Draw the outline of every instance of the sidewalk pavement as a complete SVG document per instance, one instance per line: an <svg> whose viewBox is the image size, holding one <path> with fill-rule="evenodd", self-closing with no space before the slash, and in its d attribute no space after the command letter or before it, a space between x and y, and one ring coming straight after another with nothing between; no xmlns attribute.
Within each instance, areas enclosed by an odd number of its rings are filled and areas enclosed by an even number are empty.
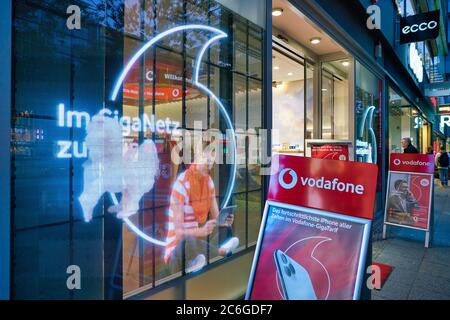
<svg viewBox="0 0 450 320"><path fill-rule="evenodd" d="M372 291L372 300L450 300L450 188L444 189L436 182L435 187L435 212L432 236L432 242L430 248L425 248L423 243L414 238L409 238L407 233L401 234L396 233L386 240L373 241L373 261L393 266L394 269L381 289Z"/></svg>

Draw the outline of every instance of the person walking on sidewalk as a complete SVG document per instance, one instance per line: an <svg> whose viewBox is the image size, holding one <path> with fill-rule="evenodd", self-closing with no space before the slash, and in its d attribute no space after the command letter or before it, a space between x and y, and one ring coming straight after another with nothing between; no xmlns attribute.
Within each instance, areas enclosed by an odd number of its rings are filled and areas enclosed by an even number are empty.
<svg viewBox="0 0 450 320"><path fill-rule="evenodd" d="M435 158L435 163L438 168L440 177L441 183L444 188L448 186L449 163L449 157L448 153L444 151L444 146L440 145L440 149Z"/></svg>
<svg viewBox="0 0 450 320"><path fill-rule="evenodd" d="M419 152L416 147L415 148L412 144L411 138L407 137L406 137L401 140L401 143L403 150L404 148L404 153L409 153L418 154Z"/></svg>

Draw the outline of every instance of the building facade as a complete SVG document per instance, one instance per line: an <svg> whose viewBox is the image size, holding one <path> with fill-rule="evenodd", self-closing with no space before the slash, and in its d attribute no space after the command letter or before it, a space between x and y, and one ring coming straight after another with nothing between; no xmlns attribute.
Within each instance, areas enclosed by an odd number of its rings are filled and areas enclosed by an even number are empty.
<svg viewBox="0 0 450 320"><path fill-rule="evenodd" d="M237 299L245 294L269 178L261 173L266 165L263 157L277 152L310 157L310 144L339 143L347 146L349 160L376 163L379 169L373 238L380 236L390 153L401 152L400 139L409 137L422 154L447 138L439 128L437 107L446 101L425 95L427 85L440 81L439 74L445 74L447 4L442 1L386 0L375 1L283 0L264 1L194 0L158 0L2 1L0 13L2 54L1 96L5 104L1 127L1 197L2 273L1 296L7 299ZM168 239L173 186L188 167L171 161L177 145L198 128L211 141L223 142L216 151L223 160L231 153L237 155L238 163L216 163L210 172L219 206L234 206L233 228L207 238L198 250L207 259L201 272L191 272L190 247L181 247L176 265L169 265L165 259L165 246L157 243ZM442 12L438 39L400 45L400 18L437 9ZM121 124L124 150L114 151L113 133L95 121L106 114ZM138 193L133 214L127 220L119 219L113 208L126 206L130 188ZM240 241L231 256L222 257L214 250L232 236ZM382 19L378 28L368 28L369 7L379 7ZM140 163L139 151L152 144L155 156L150 167ZM117 152L129 156L125 162L116 163L112 160ZM100 146L98 162L94 156L99 139L109 142ZM80 26L76 25L77 7L80 11ZM370 292L363 292L363 299L370 299ZM120 188L111 187L117 179ZM143 185L139 192L131 188ZM424 78L416 76L419 68Z"/></svg>

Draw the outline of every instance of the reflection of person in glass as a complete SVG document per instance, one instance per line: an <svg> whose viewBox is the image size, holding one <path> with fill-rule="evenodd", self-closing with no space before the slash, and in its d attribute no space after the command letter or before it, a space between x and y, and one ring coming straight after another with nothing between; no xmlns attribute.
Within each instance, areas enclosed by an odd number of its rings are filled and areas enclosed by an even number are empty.
<svg viewBox="0 0 450 320"><path fill-rule="evenodd" d="M394 189L391 193L388 200L388 213L392 218L397 219L401 222L414 222L411 215L413 208L418 208L419 204L409 189L407 181L402 179L394 181Z"/></svg>
<svg viewBox="0 0 450 320"><path fill-rule="evenodd" d="M218 243L218 234L215 230L219 216L219 211L214 183L209 174L215 160L215 150L207 146L204 150L194 153L195 158L194 163L184 172L180 174L174 183L170 199L168 231L167 240L168 244L163 259L173 267L179 269L180 258L182 254L182 244L185 243L185 250L186 272L194 272L200 270L206 263L206 257L203 253L208 245L211 256L228 256L239 244L239 238L231 237L232 233L231 229L234 219L233 215L228 215L224 225L219 226L219 234L227 234L227 240L219 247L212 244ZM209 242L205 240L210 236Z"/></svg>

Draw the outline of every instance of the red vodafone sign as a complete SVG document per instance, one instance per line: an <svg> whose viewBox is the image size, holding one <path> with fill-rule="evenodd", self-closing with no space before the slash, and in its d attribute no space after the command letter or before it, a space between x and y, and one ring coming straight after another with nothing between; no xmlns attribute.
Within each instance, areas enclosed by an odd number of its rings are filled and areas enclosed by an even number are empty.
<svg viewBox="0 0 450 320"><path fill-rule="evenodd" d="M324 159L337 160L342 160L344 161L349 160L349 149L348 145L330 144L311 144L311 157L314 158Z"/></svg>
<svg viewBox="0 0 450 320"><path fill-rule="evenodd" d="M348 215L361 218L372 219L373 215L378 169L376 165L364 163L328 160L284 155L277 155L279 163L278 171L271 176L268 199L279 202Z"/></svg>
<svg viewBox="0 0 450 320"><path fill-rule="evenodd" d="M182 87L170 87L158 88L154 91L152 87L144 88L144 99L152 99L155 92L155 100L174 100L182 98ZM138 85L133 85L125 84L123 90L123 94L125 98L139 99L140 93L140 89ZM188 91L185 92L187 97L189 95Z"/></svg>
<svg viewBox="0 0 450 320"><path fill-rule="evenodd" d="M434 156L426 154L406 154L394 153L390 155L390 171L408 172L419 173L423 173L434 174Z"/></svg>

